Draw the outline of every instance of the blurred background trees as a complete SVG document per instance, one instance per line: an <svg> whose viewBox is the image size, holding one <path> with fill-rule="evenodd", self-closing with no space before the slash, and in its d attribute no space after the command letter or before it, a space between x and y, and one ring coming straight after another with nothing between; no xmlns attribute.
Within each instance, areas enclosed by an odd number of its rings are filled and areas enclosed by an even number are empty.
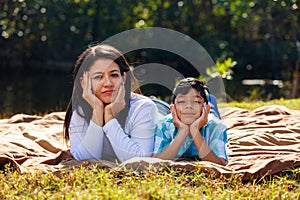
<svg viewBox="0 0 300 200"><path fill-rule="evenodd" d="M27 73L34 71L60 73L70 73L77 57L89 44L102 41L113 35L129 29L154 26L167 28L178 31L191 37L204 47L211 56L215 62L222 62L229 58L237 64L231 70L233 71L231 80L224 80L227 92L234 100L240 100L261 98L268 99L284 97L289 98L299 97L298 78L300 51L300 21L299 8L300 4L298 0L268 0L264 1L254 0L146 0L136 1L122 0L0 0L0 69L6 74L13 72ZM150 51L148 56L158 62L164 58ZM146 58L142 58L138 52L132 58L133 62L137 59L147 62ZM170 60L174 60L170 54Z"/></svg>

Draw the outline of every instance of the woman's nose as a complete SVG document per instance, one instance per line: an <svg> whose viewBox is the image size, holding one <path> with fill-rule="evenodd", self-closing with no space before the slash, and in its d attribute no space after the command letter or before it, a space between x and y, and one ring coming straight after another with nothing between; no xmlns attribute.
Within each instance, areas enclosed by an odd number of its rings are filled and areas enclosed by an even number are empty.
<svg viewBox="0 0 300 200"><path fill-rule="evenodd" d="M112 81L110 77L108 76L104 76L103 79L103 85L106 86L113 84L112 83Z"/></svg>

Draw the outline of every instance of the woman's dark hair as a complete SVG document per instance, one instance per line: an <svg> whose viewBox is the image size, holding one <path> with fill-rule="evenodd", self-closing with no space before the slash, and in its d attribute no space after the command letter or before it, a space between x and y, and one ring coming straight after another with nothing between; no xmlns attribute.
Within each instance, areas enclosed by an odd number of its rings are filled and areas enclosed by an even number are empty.
<svg viewBox="0 0 300 200"><path fill-rule="evenodd" d="M88 71L90 67L94 64L94 62L100 59L109 59L114 61L119 67L122 77L126 71L125 88L125 98L126 106L116 117L122 127L124 128L128 112L131 91L140 92L137 81L134 76L126 59L122 53L117 49L112 46L105 44L95 44L97 45L90 46L80 55L75 64L73 75L74 84L72 96L67 107L66 114L64 122L64 137L67 142L69 139L69 127L72 114L73 110L77 110L78 114L85 118L88 124L92 116L92 107L83 99L82 94L83 91L81 86L80 79L83 75L83 71ZM81 107L83 113L78 111L79 107Z"/></svg>
<svg viewBox="0 0 300 200"><path fill-rule="evenodd" d="M199 80L195 78L189 77L179 81L176 85L173 91L172 100L173 105L175 102L175 100L179 93L184 95L188 93L192 88L197 90L199 92L202 98L203 96L204 102L208 103L208 97L209 91L205 83L205 82Z"/></svg>

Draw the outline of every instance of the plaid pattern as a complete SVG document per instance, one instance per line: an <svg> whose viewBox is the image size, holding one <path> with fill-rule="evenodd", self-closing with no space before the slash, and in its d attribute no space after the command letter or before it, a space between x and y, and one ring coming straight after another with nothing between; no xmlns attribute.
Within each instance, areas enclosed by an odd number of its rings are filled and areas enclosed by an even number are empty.
<svg viewBox="0 0 300 200"><path fill-rule="evenodd" d="M208 119L208 123L202 128L200 132L205 141L213 152L219 157L223 158L227 161L228 159L226 147L227 141L227 127L223 124L221 120L217 118L214 114L209 114ZM174 127L173 120L171 114L169 114L157 125L155 133L155 142L154 153L158 154L164 150L171 142L175 138L178 133L178 128ZM177 153L177 157L199 157L198 152L192 138L188 135Z"/></svg>

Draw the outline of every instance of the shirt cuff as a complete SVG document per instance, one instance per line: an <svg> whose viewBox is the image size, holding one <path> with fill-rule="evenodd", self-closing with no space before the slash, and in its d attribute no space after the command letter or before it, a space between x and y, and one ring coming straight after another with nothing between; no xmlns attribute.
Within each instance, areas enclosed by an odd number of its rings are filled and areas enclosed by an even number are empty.
<svg viewBox="0 0 300 200"><path fill-rule="evenodd" d="M120 129L118 128L122 128L121 127L118 121L116 120L118 119L113 118L115 119L112 119L107 123L103 126L103 130L105 134L110 134L108 133L115 132L111 130L113 129L114 130Z"/></svg>
<svg viewBox="0 0 300 200"><path fill-rule="evenodd" d="M102 129L103 127L99 125L92 120L90 120L90 122L89 126L93 129L100 129L98 128Z"/></svg>

